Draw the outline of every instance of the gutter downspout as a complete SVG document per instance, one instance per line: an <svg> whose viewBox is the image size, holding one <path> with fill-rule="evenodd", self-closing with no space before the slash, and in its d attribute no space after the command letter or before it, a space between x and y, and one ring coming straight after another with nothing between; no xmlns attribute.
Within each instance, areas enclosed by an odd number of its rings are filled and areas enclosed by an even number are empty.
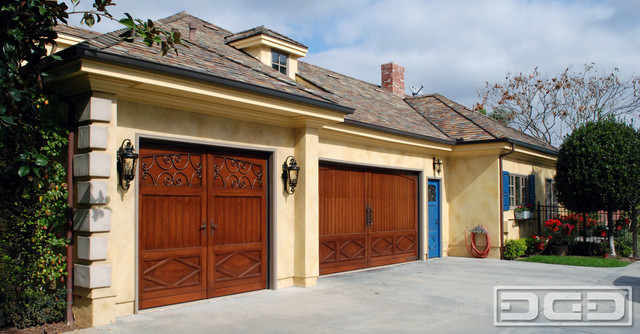
<svg viewBox="0 0 640 334"><path fill-rule="evenodd" d="M503 158L508 155L514 153L515 149L515 143L511 143L511 147L510 151L499 155L499 168L500 192L501 190L500 197L500 219L499 223L500 241L500 258L503 259L504 245L504 222L503 224L504 216L504 198L503 191L504 193L503 174Z"/></svg>
<svg viewBox="0 0 640 334"><path fill-rule="evenodd" d="M73 310L73 223L74 195L73 172L73 162L75 143L75 110L73 110L73 104L67 104L71 107L69 111L69 120L67 156L67 188L68 192L67 205L67 239L69 243L68 245L66 254L67 258L67 273L66 284L67 292L66 299L67 303L66 316L65 316L67 325L74 323Z"/></svg>

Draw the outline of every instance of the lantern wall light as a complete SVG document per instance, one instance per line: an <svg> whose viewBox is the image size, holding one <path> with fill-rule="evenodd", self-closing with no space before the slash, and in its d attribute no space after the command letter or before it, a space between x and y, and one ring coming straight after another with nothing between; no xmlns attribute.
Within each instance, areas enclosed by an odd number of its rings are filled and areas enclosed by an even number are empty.
<svg viewBox="0 0 640 334"><path fill-rule="evenodd" d="M441 172L442 167L443 163L441 160L435 157L433 157L433 168L434 174L440 174Z"/></svg>
<svg viewBox="0 0 640 334"><path fill-rule="evenodd" d="M122 143L121 147L117 150L117 160L118 176L119 184L123 190L128 190L130 182L134 179L135 175L137 159L138 159L138 155L135 151L133 145L129 139L125 139Z"/></svg>
<svg viewBox="0 0 640 334"><path fill-rule="evenodd" d="M293 156L288 156L285 160L282 166L283 170L282 178L283 178L285 189L288 194L293 194L297 185L299 175L300 167L297 166L297 162Z"/></svg>

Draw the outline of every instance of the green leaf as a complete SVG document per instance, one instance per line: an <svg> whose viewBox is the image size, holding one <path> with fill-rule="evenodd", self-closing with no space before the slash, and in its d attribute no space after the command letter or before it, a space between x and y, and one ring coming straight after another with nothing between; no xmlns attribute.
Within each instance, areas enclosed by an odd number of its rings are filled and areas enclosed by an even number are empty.
<svg viewBox="0 0 640 334"><path fill-rule="evenodd" d="M12 125L16 125L14 117L5 115L6 116L0 116L0 120L1 120L6 123Z"/></svg>
<svg viewBox="0 0 640 334"><path fill-rule="evenodd" d="M22 165L24 166L19 167L18 171L18 175L21 177L23 177L29 173L30 169L31 168L27 165Z"/></svg>
<svg viewBox="0 0 640 334"><path fill-rule="evenodd" d="M36 165L41 166L45 166L48 164L49 160L47 157L41 154L37 154L36 157Z"/></svg>

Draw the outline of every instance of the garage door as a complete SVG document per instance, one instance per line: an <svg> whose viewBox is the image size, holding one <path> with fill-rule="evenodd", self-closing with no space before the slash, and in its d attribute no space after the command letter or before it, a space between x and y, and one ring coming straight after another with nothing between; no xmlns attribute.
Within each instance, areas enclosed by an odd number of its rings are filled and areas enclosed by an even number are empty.
<svg viewBox="0 0 640 334"><path fill-rule="evenodd" d="M320 273L324 274L417 260L417 178L415 174L361 169L343 166L323 165L320 168L319 190L320 202L320 240L319 244L320 258Z"/></svg>
<svg viewBox="0 0 640 334"><path fill-rule="evenodd" d="M139 225L139 301L140 309L266 288L267 250L266 197L266 157L257 155L154 143L141 143L140 155L139 182L140 186Z"/></svg>

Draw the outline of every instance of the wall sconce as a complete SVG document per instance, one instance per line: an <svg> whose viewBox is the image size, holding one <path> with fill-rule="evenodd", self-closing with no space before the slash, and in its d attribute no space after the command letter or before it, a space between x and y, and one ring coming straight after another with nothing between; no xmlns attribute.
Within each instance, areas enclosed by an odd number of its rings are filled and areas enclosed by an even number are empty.
<svg viewBox="0 0 640 334"><path fill-rule="evenodd" d="M300 167L297 166L297 162L293 156L288 156L282 166L283 170L283 174L282 176L284 181L285 189L288 194L293 194L297 185Z"/></svg>
<svg viewBox="0 0 640 334"><path fill-rule="evenodd" d="M118 176L119 184L123 190L128 190L130 182L134 179L135 175L136 166L138 155L135 151L134 147L129 139L125 139L122 143L121 147L117 150L117 160Z"/></svg>
<svg viewBox="0 0 640 334"><path fill-rule="evenodd" d="M439 159L435 157L433 157L433 167L434 173L440 174L441 172L443 162Z"/></svg>

